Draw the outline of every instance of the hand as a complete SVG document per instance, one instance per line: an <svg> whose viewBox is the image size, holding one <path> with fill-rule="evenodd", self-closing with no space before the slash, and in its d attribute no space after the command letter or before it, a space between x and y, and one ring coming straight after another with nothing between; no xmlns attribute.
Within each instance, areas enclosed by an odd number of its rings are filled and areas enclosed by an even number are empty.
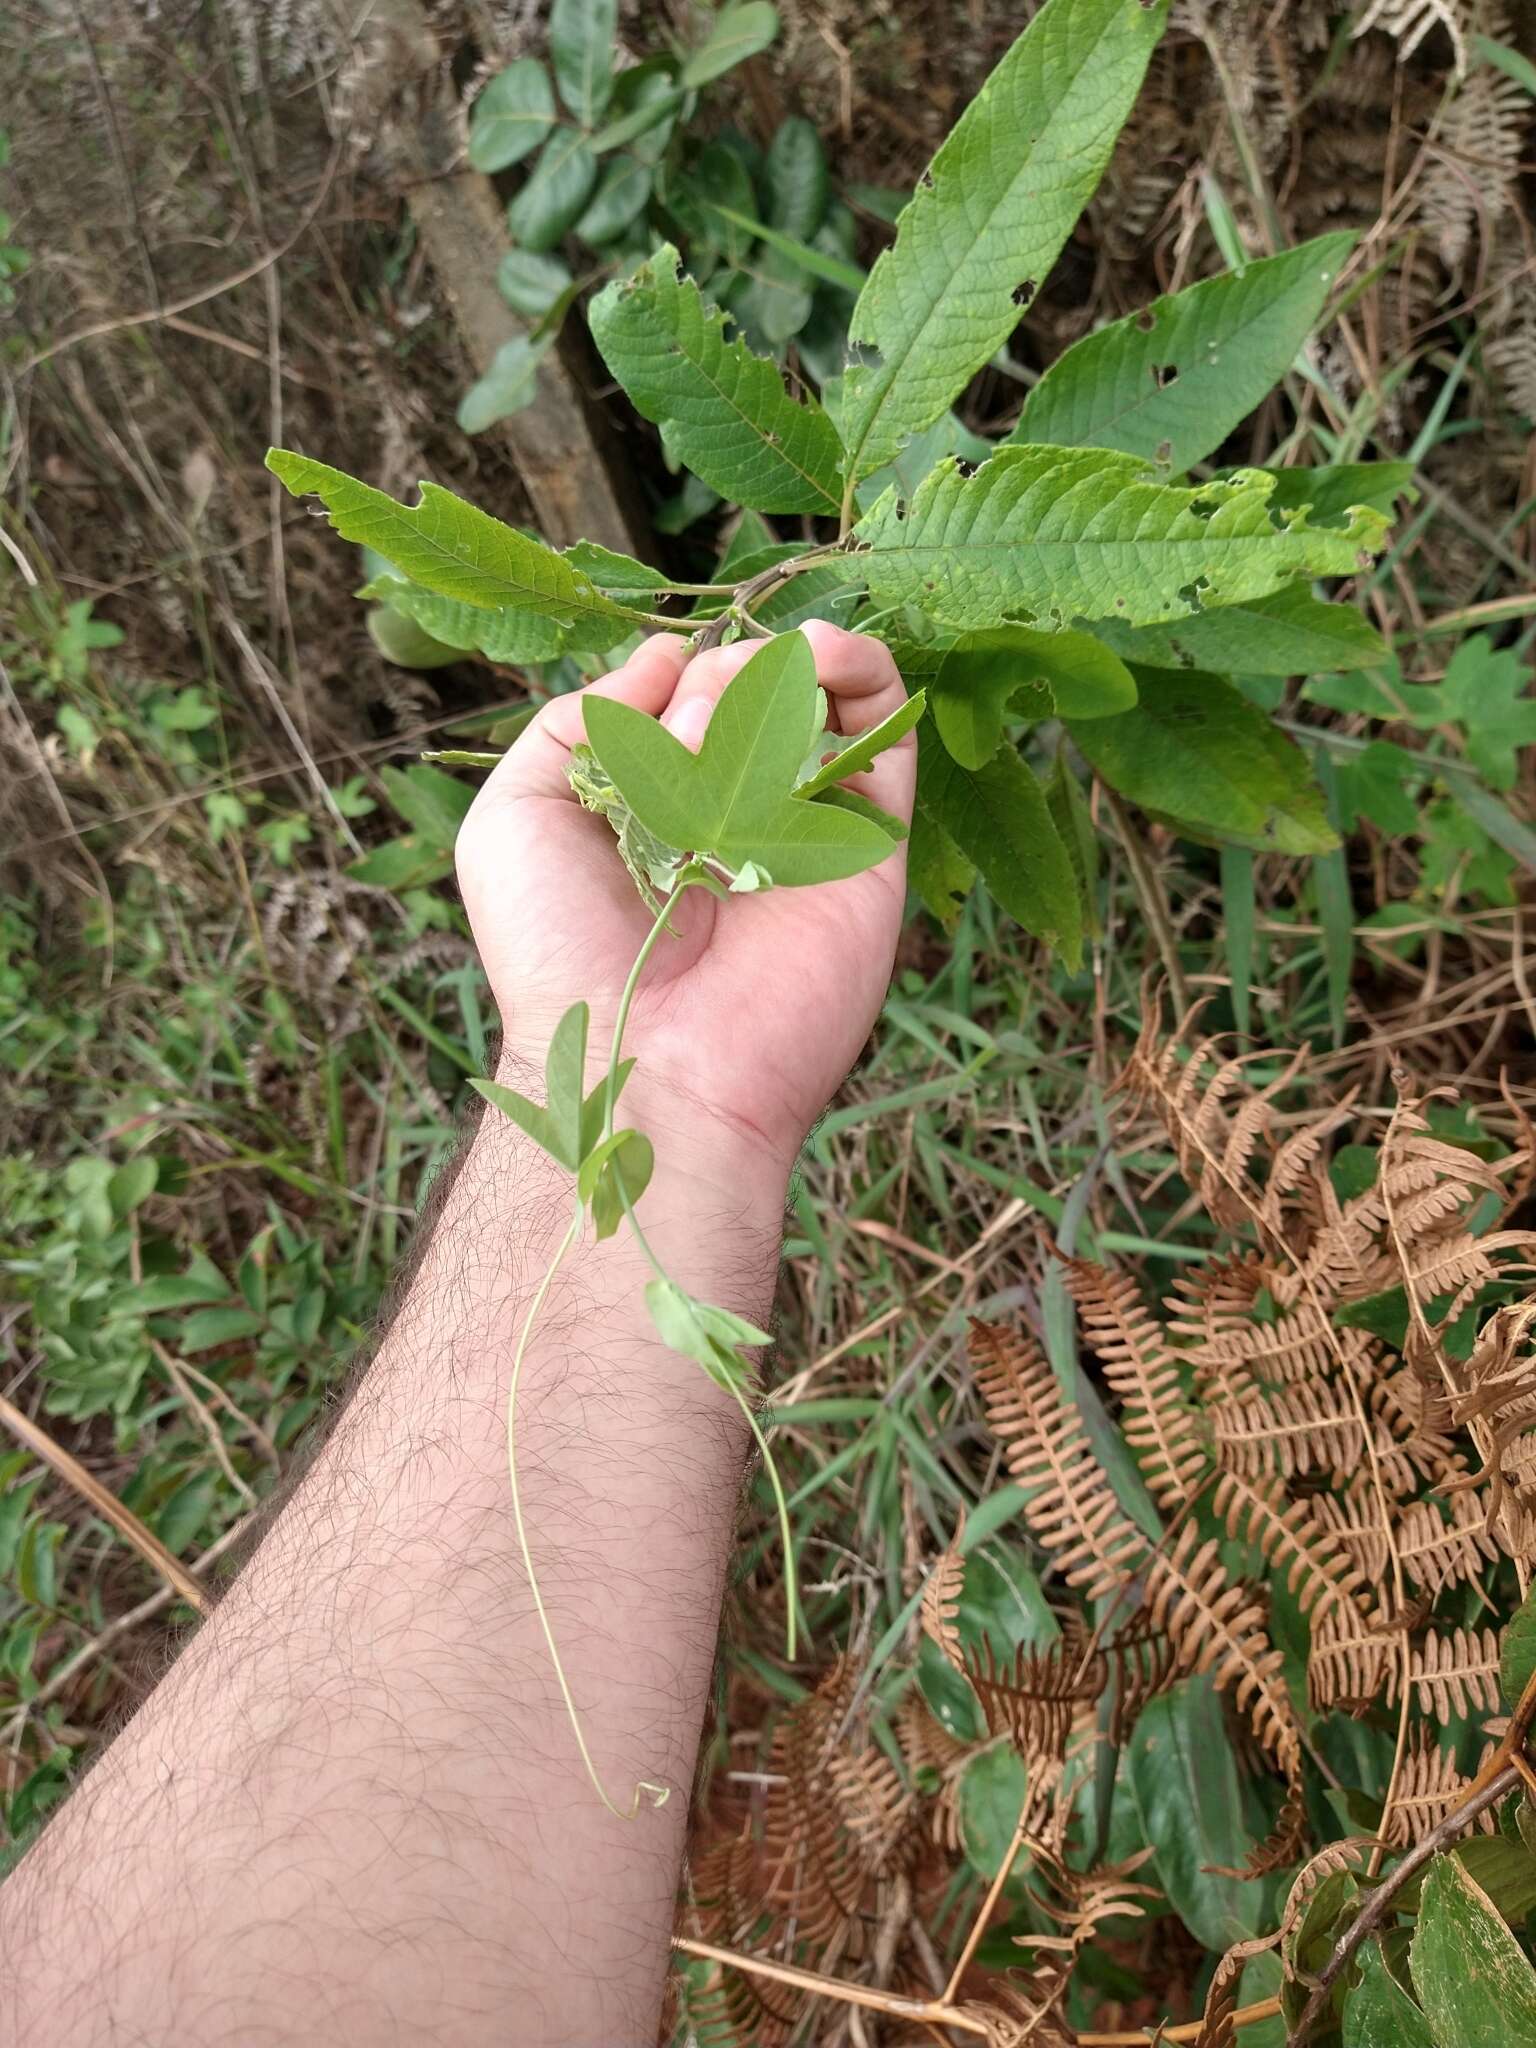
<svg viewBox="0 0 1536 2048"><path fill-rule="evenodd" d="M905 902L905 845L877 867L849 880L719 900L703 889L690 890L648 964L631 1012L624 1049L639 1059L620 1118L646 1128L644 1106L669 1099L744 1140L774 1173L787 1174L806 1132L850 1068L874 1023L888 983ZM523 1087L541 1070L549 1037L563 1010L582 997L592 1005L594 1049L605 1055L620 991L652 920L619 856L607 821L579 806L565 775L570 749L584 738L583 703L595 691L662 719L680 741L697 750L715 700L754 651L754 642L711 650L688 662L685 647L671 635L648 639L616 673L544 706L485 784L462 828L456 853L461 891L501 1015L505 1058ZM890 653L873 640L815 620L806 625L833 728L849 735L871 728L898 708L905 694ZM916 766L915 740L910 734L851 785L906 822L911 818Z"/></svg>

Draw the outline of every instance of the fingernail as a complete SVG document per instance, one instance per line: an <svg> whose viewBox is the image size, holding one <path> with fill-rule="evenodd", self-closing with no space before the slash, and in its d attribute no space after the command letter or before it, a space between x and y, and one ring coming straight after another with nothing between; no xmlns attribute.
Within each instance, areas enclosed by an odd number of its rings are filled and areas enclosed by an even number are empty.
<svg viewBox="0 0 1536 2048"><path fill-rule="evenodd" d="M693 696L671 705L662 721L678 740L692 751L698 751L713 710L713 701L707 697Z"/></svg>

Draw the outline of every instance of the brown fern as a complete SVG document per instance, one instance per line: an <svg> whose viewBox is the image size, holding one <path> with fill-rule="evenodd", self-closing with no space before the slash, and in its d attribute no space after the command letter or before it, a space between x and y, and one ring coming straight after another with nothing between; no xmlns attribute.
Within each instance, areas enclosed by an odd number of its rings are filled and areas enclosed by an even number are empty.
<svg viewBox="0 0 1536 2048"><path fill-rule="evenodd" d="M1123 1432L1159 1505L1172 1513L1188 1505L1203 1485L1209 1468L1204 1433L1185 1399L1175 1354L1141 1299L1133 1279L1078 1259L1066 1264L1067 1285L1083 1321L1088 1338L1104 1365L1109 1384L1121 1401Z"/></svg>

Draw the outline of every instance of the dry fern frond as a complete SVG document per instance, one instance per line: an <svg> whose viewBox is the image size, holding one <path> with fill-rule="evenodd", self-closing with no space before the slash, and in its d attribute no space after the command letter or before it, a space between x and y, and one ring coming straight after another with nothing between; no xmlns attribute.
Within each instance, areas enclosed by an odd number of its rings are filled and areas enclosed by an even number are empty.
<svg viewBox="0 0 1536 2048"><path fill-rule="evenodd" d="M1055 1558L1070 1585L1081 1587L1090 1600L1117 1590L1131 1577L1147 1541L1119 1506L1108 1478L1094 1454L1080 1415L1066 1403L1053 1373L1036 1344L1014 1329L973 1320L970 1326L972 1356L991 1427L1005 1447L1009 1472L1032 1494L1023 1512L1034 1536Z"/></svg>
<svg viewBox="0 0 1536 2048"><path fill-rule="evenodd" d="M1340 1709L1355 1716L1364 1713L1385 1696L1400 1655L1392 1636L1384 1632L1381 1617L1364 1617L1356 1609L1337 1607L1322 1616L1314 1626L1308 1658L1308 1689L1310 1702L1317 1712Z"/></svg>
<svg viewBox="0 0 1536 2048"><path fill-rule="evenodd" d="M1468 0L1372 0L1364 15L1356 22L1352 34L1357 38L1377 27L1398 40L1402 58L1408 58L1437 26L1443 28L1451 39L1456 76L1461 76L1466 70L1468 55L1467 40L1474 11Z"/></svg>
<svg viewBox="0 0 1536 2048"><path fill-rule="evenodd" d="M1216 1460L1224 1469L1255 1479L1278 1475L1288 1479L1309 1472L1348 1474L1359 1468L1365 1454L1365 1431L1347 1394L1331 1382L1317 1379L1220 1404L1210 1412Z"/></svg>
<svg viewBox="0 0 1536 2048"><path fill-rule="evenodd" d="M1282 1573L1305 1614L1313 1616L1339 1604L1352 1604L1364 1576L1342 1544L1335 1528L1317 1514L1313 1500L1290 1500L1277 1480L1251 1479L1232 1470L1221 1474L1214 1499L1214 1511L1235 1538L1252 1543L1277 1572Z"/></svg>
<svg viewBox="0 0 1536 2048"><path fill-rule="evenodd" d="M689 1984L684 1999L687 2020L701 2048L778 2048L790 2038L804 2008L803 1994L755 1975L712 1965L704 1982ZM696 1860L692 1872L691 1893L699 1935L718 1947L746 1946L764 1917L753 1846L741 1836L714 1845Z"/></svg>
<svg viewBox="0 0 1536 2048"><path fill-rule="evenodd" d="M1440 1747L1435 1729L1423 1724L1414 1731L1383 1820L1383 1837L1392 1847L1407 1848L1438 1823L1465 1794L1473 1781L1458 1768L1452 1756ZM1491 1811L1479 1817L1478 1827L1488 1832L1497 1824Z"/></svg>
<svg viewBox="0 0 1536 2048"><path fill-rule="evenodd" d="M1066 1638L1043 1649L1017 1648L1011 1666L1000 1666L989 1643L969 1654L963 1667L981 1705L990 1735L1007 1735L1026 1762L1033 1764L1063 1761L1069 1738L1082 1709L1100 1698L1109 1679L1108 1660L1102 1651L1086 1652L1082 1641Z"/></svg>
<svg viewBox="0 0 1536 2048"><path fill-rule="evenodd" d="M964 1527L963 1519L951 1542L935 1562L924 1585L920 1613L922 1630L937 1646L955 1670L964 1671L965 1657L959 1634L958 1621L964 1581L964 1559L959 1547Z"/></svg>
<svg viewBox="0 0 1536 2048"><path fill-rule="evenodd" d="M1236 2048L1237 2031L1234 2023L1242 1974L1248 1962L1276 1947L1281 1936L1277 1933L1238 1942L1228 1949L1217 1964L1207 1994L1195 2048Z"/></svg>
<svg viewBox="0 0 1536 2048"><path fill-rule="evenodd" d="M1430 1633L1409 1648L1408 1683L1420 1708L1433 1713L1441 1722L1456 1716L1497 1713L1499 1703L1499 1637L1495 1630L1458 1629ZM1396 1688L1389 1692L1389 1704Z"/></svg>
<svg viewBox="0 0 1536 2048"><path fill-rule="evenodd" d="M1196 1416L1186 1404L1176 1358L1129 1275L1110 1272L1085 1260L1066 1263L1066 1280L1091 1344L1103 1363L1109 1383L1122 1403L1122 1427L1156 1501L1166 1510L1176 1511L1192 1502L1206 1476L1208 1460L1204 1434Z"/></svg>
<svg viewBox="0 0 1536 2048"><path fill-rule="evenodd" d="M1396 1525L1397 1550L1404 1570L1412 1581L1433 1596L1472 1577L1484 1563L1496 1561L1498 1552L1487 1533L1485 1513L1474 1496L1462 1490L1443 1497L1449 1520L1434 1501L1412 1501L1402 1509Z"/></svg>

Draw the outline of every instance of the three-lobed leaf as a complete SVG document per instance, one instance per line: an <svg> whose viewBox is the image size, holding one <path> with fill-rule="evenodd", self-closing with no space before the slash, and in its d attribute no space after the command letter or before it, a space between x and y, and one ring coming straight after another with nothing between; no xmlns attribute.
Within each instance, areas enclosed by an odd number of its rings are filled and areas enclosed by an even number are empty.
<svg viewBox="0 0 1536 2048"><path fill-rule="evenodd" d="M732 869L751 863L780 885L795 886L846 878L876 864L891 852L890 834L870 818L793 793L817 714L816 658L803 635L793 631L768 640L727 686L715 707L696 755L656 721L617 700L593 697L586 706L587 739L604 771L646 830L668 845L717 858Z"/></svg>
<svg viewBox="0 0 1536 2048"><path fill-rule="evenodd" d="M583 1091L590 1017L588 1005L583 1001L570 1006L556 1026L547 1051L545 1072L546 1102L541 1106L506 1084L474 1077L470 1085L562 1166L578 1176L599 1142L607 1095L606 1075L588 1094ZM634 1061L621 1062L616 1093L621 1090ZM610 1147L604 1159L609 1164L619 1148ZM630 1161L638 1169L638 1153Z"/></svg>
<svg viewBox="0 0 1536 2048"><path fill-rule="evenodd" d="M1116 717L1069 723L1074 743L1107 784L1153 815L1169 819L1192 836L1295 855L1330 851L1338 841L1327 819L1325 803L1302 752L1225 679L1196 672L1132 669L1139 693L1136 707Z"/></svg>
<svg viewBox="0 0 1536 2048"><path fill-rule="evenodd" d="M898 222L896 240L877 260L851 317L849 342L877 353L847 371L842 412L850 478L857 480L891 460L905 441L937 419L969 380L1009 338L1094 190L1134 100L1166 17L1166 0L1047 0L950 133Z"/></svg>
<svg viewBox="0 0 1536 2048"><path fill-rule="evenodd" d="M1137 459L1098 450L1004 447L973 473L941 461L907 502L890 489L854 529L860 561L877 605L911 604L944 621L967 629L1019 621L1052 626L1109 618L1140 625L1160 623L1269 594L1297 576L1355 574L1385 533L1385 515L1358 507L1346 527L1313 528L1301 512L1271 516L1272 478L1252 471L1192 488L1157 483Z"/></svg>
<svg viewBox="0 0 1536 2048"><path fill-rule="evenodd" d="M627 279L613 281L591 304L588 323L600 353L641 414L662 427L667 449L713 489L745 506L769 512L836 513L839 502L840 445L830 419L815 400L798 403L785 390L778 367L726 333L725 314L705 301L691 278L679 274L678 252L667 244Z"/></svg>
<svg viewBox="0 0 1536 2048"><path fill-rule="evenodd" d="M484 609L534 612L561 629L566 647L605 651L645 618L605 596L592 579L559 554L429 482L422 482L420 504L411 508L329 466L283 449L268 452L267 465L295 496L316 495L324 502L332 525L345 537L377 551L409 580L438 595Z"/></svg>
<svg viewBox="0 0 1536 2048"><path fill-rule="evenodd" d="M1441 1855L1431 1863L1423 1883L1418 1920L1410 1951L1414 1987L1437 2048L1536 2048L1536 1971L1489 1897L1454 1856Z"/></svg>
<svg viewBox="0 0 1536 2048"><path fill-rule="evenodd" d="M1270 390L1311 332L1356 238L1352 233L1335 233L1155 300L1143 310L1091 333L1066 350L1029 393L1010 443L1103 447L1142 457L1170 473L1181 473L1213 452Z"/></svg>

